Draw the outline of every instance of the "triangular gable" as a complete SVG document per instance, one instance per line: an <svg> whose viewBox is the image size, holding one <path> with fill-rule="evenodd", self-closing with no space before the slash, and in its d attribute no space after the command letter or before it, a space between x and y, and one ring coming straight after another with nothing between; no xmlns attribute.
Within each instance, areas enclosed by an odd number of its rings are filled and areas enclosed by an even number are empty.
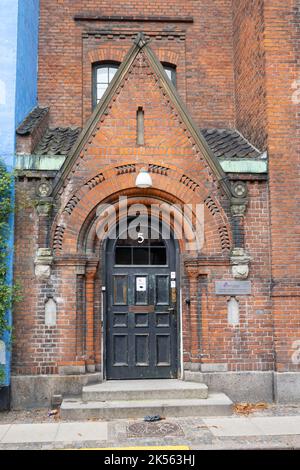
<svg viewBox="0 0 300 470"><path fill-rule="evenodd" d="M202 154L208 165L230 200L231 196L231 190L226 176L219 162L210 149L204 137L193 120L178 94L176 89L168 78L160 62L146 41L144 37L143 33L139 33L134 41L134 44L127 54L125 58L95 109L78 138L64 164L56 177L53 192L54 197L58 193L71 171L74 164L82 150L93 134L101 117L107 113L107 109L114 95L130 68L142 48L154 72L160 79L163 88L186 127Z"/></svg>

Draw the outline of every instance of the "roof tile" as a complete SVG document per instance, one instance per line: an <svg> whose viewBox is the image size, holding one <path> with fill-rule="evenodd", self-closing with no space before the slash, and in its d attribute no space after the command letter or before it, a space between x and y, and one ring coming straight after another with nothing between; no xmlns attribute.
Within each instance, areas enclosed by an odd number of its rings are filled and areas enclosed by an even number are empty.
<svg viewBox="0 0 300 470"><path fill-rule="evenodd" d="M36 107L30 112L18 127L16 131L17 135L24 135L31 134L34 129L38 126L41 121L48 112L50 108L44 108Z"/></svg>
<svg viewBox="0 0 300 470"><path fill-rule="evenodd" d="M35 149L33 154L42 155L67 155L71 149L82 129L78 128L73 129L71 128L62 128L58 127L53 129L48 129Z"/></svg>
<svg viewBox="0 0 300 470"><path fill-rule="evenodd" d="M201 131L211 149L216 157L224 159L233 159L246 158L257 159L262 154L253 146L239 133L233 129L213 129L202 129Z"/></svg>

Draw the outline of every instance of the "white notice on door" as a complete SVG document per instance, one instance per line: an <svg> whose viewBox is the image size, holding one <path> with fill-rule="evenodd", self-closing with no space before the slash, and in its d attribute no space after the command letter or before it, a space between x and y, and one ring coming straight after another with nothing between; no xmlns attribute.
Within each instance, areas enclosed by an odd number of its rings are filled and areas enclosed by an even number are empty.
<svg viewBox="0 0 300 470"><path fill-rule="evenodd" d="M146 291L146 277L137 277L136 280L136 290L139 291Z"/></svg>

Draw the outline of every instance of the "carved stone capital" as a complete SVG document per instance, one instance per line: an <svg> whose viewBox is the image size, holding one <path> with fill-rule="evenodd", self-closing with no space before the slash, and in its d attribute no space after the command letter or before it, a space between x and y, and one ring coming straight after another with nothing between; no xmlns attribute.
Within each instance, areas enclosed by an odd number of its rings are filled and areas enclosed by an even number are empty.
<svg viewBox="0 0 300 470"><path fill-rule="evenodd" d="M53 199L51 198L41 198L36 201L36 209L39 216L48 216L51 212L53 205Z"/></svg>
<svg viewBox="0 0 300 470"><path fill-rule="evenodd" d="M51 267L53 260L52 252L50 248L39 248L37 252L36 257L34 261L35 267L35 274L38 279L47 279L50 277L51 273Z"/></svg>
<svg viewBox="0 0 300 470"><path fill-rule="evenodd" d="M197 279L199 276L199 268L196 266L186 266L186 271L190 279Z"/></svg>
<svg viewBox="0 0 300 470"><path fill-rule="evenodd" d="M245 215L247 207L248 202L247 199L243 199L233 198L231 200L231 212L232 216L237 217L242 217Z"/></svg>
<svg viewBox="0 0 300 470"><path fill-rule="evenodd" d="M251 260L251 258L244 248L238 247L236 247L232 250L230 258L231 264L235 265L240 264L249 264L249 263Z"/></svg>
<svg viewBox="0 0 300 470"><path fill-rule="evenodd" d="M89 260L87 261L86 270L86 278L90 280L94 279L96 275L98 266L98 260Z"/></svg>
<svg viewBox="0 0 300 470"><path fill-rule="evenodd" d="M247 279L249 275L249 266L251 259L251 258L247 252L242 248L237 248L237 247L232 250L230 260L232 267L232 274L235 279Z"/></svg>

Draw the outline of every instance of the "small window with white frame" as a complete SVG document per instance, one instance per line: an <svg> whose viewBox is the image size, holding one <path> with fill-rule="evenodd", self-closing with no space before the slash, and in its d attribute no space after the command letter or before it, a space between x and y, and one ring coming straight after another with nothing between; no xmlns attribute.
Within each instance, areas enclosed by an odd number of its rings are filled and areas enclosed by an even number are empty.
<svg viewBox="0 0 300 470"><path fill-rule="evenodd" d="M119 63L103 63L94 65L93 70L93 107L95 107L99 102L116 73L119 67Z"/></svg>
<svg viewBox="0 0 300 470"><path fill-rule="evenodd" d="M174 86L175 88L176 86L176 66L175 66L171 64L166 63L162 63L164 70L170 80Z"/></svg>
<svg viewBox="0 0 300 470"><path fill-rule="evenodd" d="M102 63L93 65L93 94L93 108L98 104L116 73L118 69L120 64L115 62L106 62ZM173 64L162 63L164 69L168 77L171 81L176 88L176 68Z"/></svg>

